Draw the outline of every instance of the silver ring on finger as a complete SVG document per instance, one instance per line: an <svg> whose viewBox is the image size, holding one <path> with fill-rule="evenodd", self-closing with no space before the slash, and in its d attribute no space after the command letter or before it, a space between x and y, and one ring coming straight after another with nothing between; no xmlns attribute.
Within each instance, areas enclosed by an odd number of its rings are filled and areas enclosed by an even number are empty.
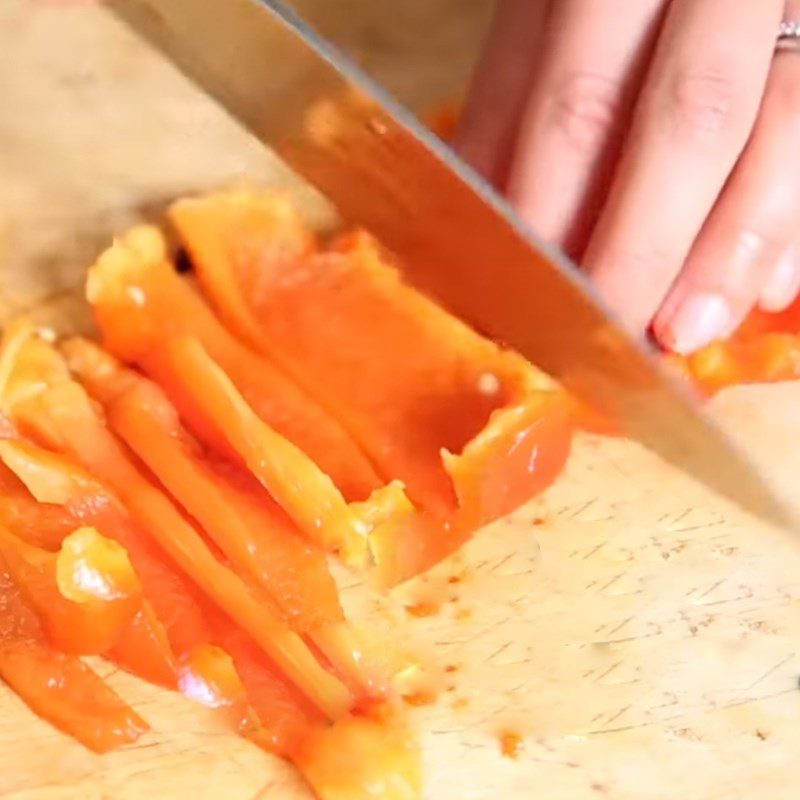
<svg viewBox="0 0 800 800"><path fill-rule="evenodd" d="M785 19L780 24L777 38L776 47L776 51L785 51L790 50L800 52L800 20L793 20Z"/></svg>

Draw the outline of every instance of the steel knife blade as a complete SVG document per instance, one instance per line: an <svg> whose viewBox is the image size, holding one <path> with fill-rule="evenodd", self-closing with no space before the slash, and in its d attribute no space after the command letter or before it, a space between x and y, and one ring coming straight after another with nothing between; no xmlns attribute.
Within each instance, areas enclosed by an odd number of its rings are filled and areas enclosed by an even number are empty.
<svg viewBox="0 0 800 800"><path fill-rule="evenodd" d="M745 455L662 370L651 348L628 335L567 257L529 232L505 201L363 72L280 3L269 0L106 0L107 6L159 50L251 132L333 202L345 219L364 225L397 254L409 281L426 291L475 328L516 349L589 404L617 421L622 431L748 511L773 524L797 530L794 513L777 498Z"/></svg>

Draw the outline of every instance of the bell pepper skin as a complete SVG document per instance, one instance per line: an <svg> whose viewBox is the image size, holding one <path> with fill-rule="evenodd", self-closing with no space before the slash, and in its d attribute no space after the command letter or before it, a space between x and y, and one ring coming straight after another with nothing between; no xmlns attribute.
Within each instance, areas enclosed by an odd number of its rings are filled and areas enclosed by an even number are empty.
<svg viewBox="0 0 800 800"><path fill-rule="evenodd" d="M102 654L115 645L141 608L141 591L138 581L122 548L110 556L105 551L114 544L105 540L93 529L83 527L66 537L58 554L51 553L26 543L6 530L0 528L0 553L13 578L41 619L49 641L57 648L65 652L80 655Z"/></svg>
<svg viewBox="0 0 800 800"><path fill-rule="evenodd" d="M382 686L384 692L392 678L371 665L358 636L345 620L323 550L305 540L289 518L250 473L208 452L182 427L176 411L159 387L133 370L127 369L96 345L76 338L61 345L71 367L97 402L102 402L108 423L193 518L239 571L250 576L275 602L290 627L308 637L331 662L335 669L363 690L374 692Z"/></svg>
<svg viewBox="0 0 800 800"><path fill-rule="evenodd" d="M190 514L236 567L249 575L271 594L287 620L299 631L309 632L320 626L340 621L344 618L333 579L322 551L303 539L284 512L249 473L210 453L182 426L175 408L156 384L122 365L96 345L86 340L74 339L61 346L72 369L95 400L102 404L110 426Z"/></svg>
<svg viewBox="0 0 800 800"><path fill-rule="evenodd" d="M293 382L271 361L254 352L228 333L185 279L178 275L167 259L164 238L157 229L144 227L132 230L101 256L89 272L87 292L104 345L115 356L128 363L135 363L160 384L201 439L213 434L196 423L192 413L192 395L176 380L161 355L163 341L180 336L195 337L222 368L264 421L309 455L332 479L348 499L362 499L381 482L369 462L352 438L326 410ZM211 443L225 447L218 435Z"/></svg>
<svg viewBox="0 0 800 800"><path fill-rule="evenodd" d="M279 364L313 395L322 399L368 454L384 481L402 480L413 503L421 509L444 517L456 508L455 490L441 458L443 449L457 454L481 431L494 411L513 404L539 381L546 382L522 359L480 336L403 282L390 258L372 237L360 230L338 238L323 250L275 248L276 230L294 230L301 224L284 201L270 194L236 192L179 201L169 214L194 262L198 279L211 303L234 332ZM325 334L320 336L318 320L325 320Z"/></svg>
<svg viewBox="0 0 800 800"><path fill-rule="evenodd" d="M60 652L48 644L36 614L29 605L0 556L0 678L39 716L97 753L104 753L134 742L149 729L145 721L126 704L85 664L75 656Z"/></svg>
<svg viewBox="0 0 800 800"><path fill-rule="evenodd" d="M341 716L354 702L347 688L318 662L301 637L289 629L270 602L219 560L190 522L170 500L143 475L111 432L81 386L55 368L53 378L42 386L36 394L13 405L12 421L21 428L50 440L46 444L68 454L111 487L135 519L173 564L190 578L206 597L250 633L271 660L333 719ZM58 364L62 358L53 348L49 357Z"/></svg>
<svg viewBox="0 0 800 800"><path fill-rule="evenodd" d="M568 455L578 406L520 357L483 338L404 283L390 258L370 235L357 230L321 247L301 236L302 224L287 202L268 193L226 192L179 201L170 210L170 218L192 259L200 285L221 318L238 337L280 365L313 396L320 397L369 455L386 485L356 506L370 527L369 544L377 584L388 585L422 571L461 545L477 527L509 512L548 486L556 478ZM326 336L319 336L315 320L326 319ZM596 417L591 420L595 429L606 425Z"/></svg>

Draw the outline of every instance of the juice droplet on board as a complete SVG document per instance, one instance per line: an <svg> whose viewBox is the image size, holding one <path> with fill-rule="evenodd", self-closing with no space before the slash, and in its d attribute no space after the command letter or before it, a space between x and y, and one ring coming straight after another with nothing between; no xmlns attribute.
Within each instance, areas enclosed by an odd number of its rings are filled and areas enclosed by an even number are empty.
<svg viewBox="0 0 800 800"><path fill-rule="evenodd" d="M408 615L419 618L430 617L435 615L441 610L441 603L439 603L428 601L421 601L406 606L405 609Z"/></svg>
<svg viewBox="0 0 800 800"><path fill-rule="evenodd" d="M500 739L501 751L503 756L514 760L518 759L524 747L524 742L522 736L514 732L506 732L501 735Z"/></svg>

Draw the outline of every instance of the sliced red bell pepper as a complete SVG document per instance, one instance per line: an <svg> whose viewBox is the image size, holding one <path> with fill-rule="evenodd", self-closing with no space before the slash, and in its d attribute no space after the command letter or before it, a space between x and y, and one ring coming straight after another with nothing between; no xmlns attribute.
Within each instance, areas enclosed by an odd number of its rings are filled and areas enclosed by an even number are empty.
<svg viewBox="0 0 800 800"><path fill-rule="evenodd" d="M110 751L135 741L149 729L145 721L137 714L86 665L77 657L58 652L46 643L37 619L0 558L0 676L37 715L98 753Z"/></svg>
<svg viewBox="0 0 800 800"><path fill-rule="evenodd" d="M270 361L244 346L226 331L186 280L177 274L167 260L163 236L154 228L137 228L119 241L99 259L89 272L87 291L104 343L113 354L125 361L136 363L157 380L191 424L191 398L171 373L161 356L162 342L174 336L196 336L231 378L252 405L260 417L308 454L335 482L348 499L361 499L380 483L368 460L343 427ZM201 427L194 431L201 435L210 433Z"/></svg>

